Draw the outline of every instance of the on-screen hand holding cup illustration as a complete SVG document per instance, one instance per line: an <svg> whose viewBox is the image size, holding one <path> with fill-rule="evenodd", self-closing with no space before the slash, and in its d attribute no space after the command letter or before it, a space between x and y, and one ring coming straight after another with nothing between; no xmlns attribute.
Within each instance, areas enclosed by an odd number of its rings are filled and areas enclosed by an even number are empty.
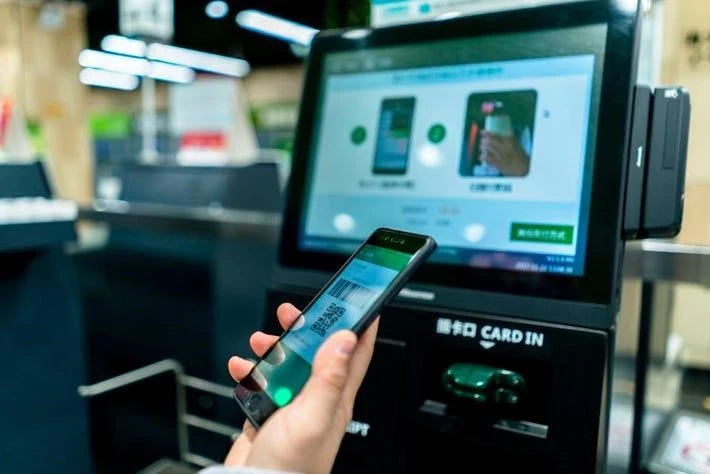
<svg viewBox="0 0 710 474"><path fill-rule="evenodd" d="M482 105L482 112L486 114L484 124L482 138L486 137L486 133L502 137L513 137L513 130L510 116L504 113L495 113L502 108L501 102L487 102ZM483 138L481 144L480 156L481 164L476 167L473 174L487 176L497 176L501 172L494 166L489 164L487 159L489 147L484 144Z"/></svg>
<svg viewBox="0 0 710 474"><path fill-rule="evenodd" d="M462 176L485 177L523 177L528 175L530 168L530 162L537 96L534 90L474 93L469 96L466 120L466 135L464 139L464 148L459 171Z"/></svg>

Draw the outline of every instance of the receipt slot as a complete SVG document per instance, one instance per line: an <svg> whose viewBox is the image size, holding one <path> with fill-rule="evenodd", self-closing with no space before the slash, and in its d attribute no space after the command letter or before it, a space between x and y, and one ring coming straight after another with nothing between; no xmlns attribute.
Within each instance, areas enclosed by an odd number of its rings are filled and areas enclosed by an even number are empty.
<svg viewBox="0 0 710 474"><path fill-rule="evenodd" d="M597 473L605 471L614 350L625 239L673 235L680 227L690 101L682 88L651 89L635 86L639 13L633 1L601 0L576 2L366 30L323 31L313 39L306 73L277 262L267 295L267 329L279 332L273 315L281 302L304 306L372 230L383 225L433 235L438 249L382 314L374 357L360 393L333 472L458 472L462 463L479 472Z"/></svg>

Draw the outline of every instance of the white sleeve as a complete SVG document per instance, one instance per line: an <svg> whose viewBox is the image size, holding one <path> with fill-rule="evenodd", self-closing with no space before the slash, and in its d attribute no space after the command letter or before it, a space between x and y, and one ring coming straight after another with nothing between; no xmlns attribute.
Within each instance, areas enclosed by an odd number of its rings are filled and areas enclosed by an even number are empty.
<svg viewBox="0 0 710 474"><path fill-rule="evenodd" d="M197 474L298 474L293 472L279 471L250 467L229 467L221 465L214 466L211 466L203 469Z"/></svg>

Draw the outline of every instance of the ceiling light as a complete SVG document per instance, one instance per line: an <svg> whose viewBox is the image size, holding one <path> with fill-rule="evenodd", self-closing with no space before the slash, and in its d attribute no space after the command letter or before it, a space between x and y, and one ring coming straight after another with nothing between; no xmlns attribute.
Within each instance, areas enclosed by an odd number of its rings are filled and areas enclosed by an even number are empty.
<svg viewBox="0 0 710 474"><path fill-rule="evenodd" d="M206 71L236 77L242 77L248 74L250 70L249 63L242 59L234 58L207 53L162 44L156 43L148 46L147 55L149 59L171 63Z"/></svg>
<svg viewBox="0 0 710 474"><path fill-rule="evenodd" d="M86 68L80 71L79 78L81 83L86 85L110 88L128 91L135 90L139 84L139 78L134 75L98 69Z"/></svg>
<svg viewBox="0 0 710 474"><path fill-rule="evenodd" d="M101 48L105 51L130 56L141 57L145 56L146 46L145 42L117 35L109 35L104 37L101 43Z"/></svg>
<svg viewBox="0 0 710 474"><path fill-rule="evenodd" d="M152 62L145 59L125 56L107 53L91 50L84 50L79 55L79 63L82 67L119 73L135 76L145 76L164 81L182 83L188 83L193 81L195 77L195 72L189 68L172 64L168 64L157 62Z"/></svg>
<svg viewBox="0 0 710 474"><path fill-rule="evenodd" d="M229 12L229 8L228 4L224 1L218 0L208 2L205 8L205 12L208 17L212 19L220 19L225 17Z"/></svg>
<svg viewBox="0 0 710 474"><path fill-rule="evenodd" d="M236 15L236 22L240 27L304 46L310 45L312 39L319 31L319 30L297 23L290 21L255 10L245 10Z"/></svg>
<svg viewBox="0 0 710 474"><path fill-rule="evenodd" d="M155 79L179 83L191 83L195 78L195 73L192 69L185 67L172 64L157 62L150 62L150 71L148 76Z"/></svg>
<svg viewBox="0 0 710 474"><path fill-rule="evenodd" d="M80 52L79 57L79 64L83 67L88 68L103 69L116 72L121 72L139 76L143 76L148 73L150 65L148 61L144 59L135 58L118 55L88 49Z"/></svg>

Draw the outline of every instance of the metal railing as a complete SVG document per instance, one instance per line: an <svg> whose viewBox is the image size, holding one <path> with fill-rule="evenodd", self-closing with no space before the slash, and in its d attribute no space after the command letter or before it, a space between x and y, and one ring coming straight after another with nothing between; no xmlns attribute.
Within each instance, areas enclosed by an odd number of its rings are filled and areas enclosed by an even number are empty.
<svg viewBox="0 0 710 474"><path fill-rule="evenodd" d="M133 385L150 378L168 373L174 373L176 384L176 401L177 437L179 456L182 463L193 464L203 468L219 462L189 451L189 442L188 427L193 427L228 437L233 440L241 434L241 430L235 427L187 413L186 392L187 387L219 396L232 399L232 388L185 374L183 367L178 361L171 359L166 359L108 379L95 384L78 386L78 394L85 398L91 398L126 387Z"/></svg>

